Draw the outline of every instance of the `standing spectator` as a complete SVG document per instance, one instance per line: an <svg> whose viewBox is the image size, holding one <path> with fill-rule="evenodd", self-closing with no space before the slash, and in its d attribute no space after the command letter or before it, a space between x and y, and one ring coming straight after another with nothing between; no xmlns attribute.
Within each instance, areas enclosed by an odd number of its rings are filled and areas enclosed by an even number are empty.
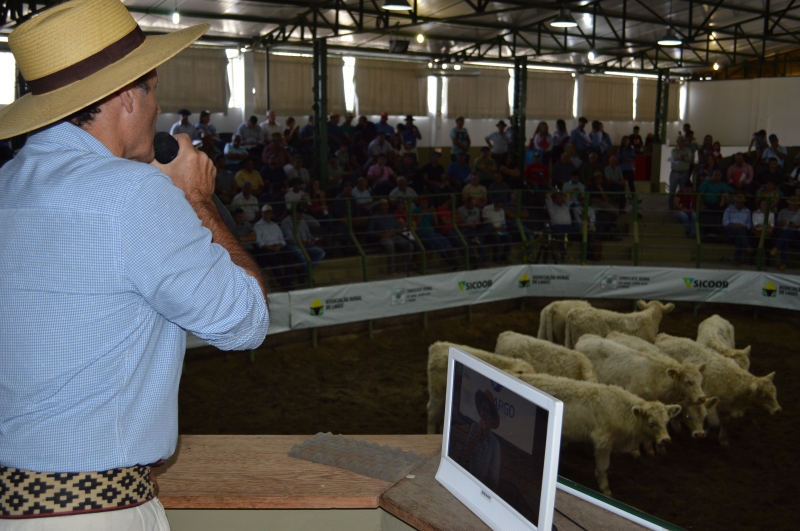
<svg viewBox="0 0 800 531"><path fill-rule="evenodd" d="M291 164L292 158L289 152L284 146L284 138L282 134L278 132L272 134L270 141L264 148L261 155L262 161L266 165L270 156L274 156L276 158L277 164L281 167Z"/></svg>
<svg viewBox="0 0 800 531"><path fill-rule="evenodd" d="M237 189L234 174L225 168L225 159L224 155L218 155L215 159L215 166L217 171L215 181L215 193L220 200L226 205L228 205L236 193Z"/></svg>
<svg viewBox="0 0 800 531"><path fill-rule="evenodd" d="M568 154L566 153L562 153L559 159L553 164L552 179L553 186L557 189L561 190L564 184L570 181L573 175L577 175L577 171L572 163Z"/></svg>
<svg viewBox="0 0 800 531"><path fill-rule="evenodd" d="M800 198L794 197L788 198L788 206L779 213L777 222L777 226L780 230L777 241L776 247L772 249L770 255L774 257L780 251L780 264L779 269L782 271L786 269L789 256L788 256L791 244L800 240Z"/></svg>
<svg viewBox="0 0 800 531"><path fill-rule="evenodd" d="M744 160L744 155L740 152L735 155L733 164L727 169L727 181L729 185L735 189L737 193L749 193L753 177L753 167Z"/></svg>
<svg viewBox="0 0 800 531"><path fill-rule="evenodd" d="M468 156L464 153L459 153L456 158L456 160L449 165L446 172L447 176L453 187L457 190L461 190L464 186L470 182L472 172L468 162Z"/></svg>
<svg viewBox="0 0 800 531"><path fill-rule="evenodd" d="M396 133L395 129L392 125L388 124L388 115L385 111L380 114L380 118L378 122L373 125L375 125L376 133L384 133L388 139L389 138Z"/></svg>
<svg viewBox="0 0 800 531"><path fill-rule="evenodd" d="M368 145L376 138L378 132L375 123L369 122L366 116L360 116L357 124L355 128L356 132L360 132L362 136L364 142ZM384 130L384 136L386 133Z"/></svg>
<svg viewBox="0 0 800 531"><path fill-rule="evenodd" d="M481 184L477 175L473 174L470 178L470 182L462 188L462 193L463 201L466 202L469 197L474 198L478 207L483 208L487 203L487 189Z"/></svg>
<svg viewBox="0 0 800 531"><path fill-rule="evenodd" d="M695 237L696 233L695 221L696 203L696 195L691 182L687 182L685 186L678 192L675 198L674 213L677 218L685 226L685 233L687 237Z"/></svg>
<svg viewBox="0 0 800 531"><path fill-rule="evenodd" d="M186 109L181 109L177 112L181 117L179 121L172 125L170 132L171 135L182 134L180 133L187 134L193 141L200 138L199 133L194 125L190 123L188 118L192 113Z"/></svg>
<svg viewBox="0 0 800 531"><path fill-rule="evenodd" d="M330 115L330 119L327 124L328 144L329 153L335 153L338 148L345 143L344 135L340 127L339 128L340 115L335 113Z"/></svg>
<svg viewBox="0 0 800 531"><path fill-rule="evenodd" d="M733 261L733 265L737 266L741 264L741 258L743 250L748 254L752 254L754 250L750 245L749 233L752 228L751 212L745 205L745 197L742 193L735 196L735 203L730 205L725 211L723 217L723 224L726 236L734 240L735 244L735 249Z"/></svg>
<svg viewBox="0 0 800 531"><path fill-rule="evenodd" d="M553 146L551 152L551 160L559 161L562 154L570 141L570 135L566 128L566 122L562 119L558 119L556 122L556 129L552 135L552 140Z"/></svg>
<svg viewBox="0 0 800 531"><path fill-rule="evenodd" d="M488 223L488 227L484 240L492 249L492 258L494 262L506 264L510 262L509 258L511 239L510 235L507 229L504 205L502 199L495 198L492 204L486 205L482 211L482 218Z"/></svg>
<svg viewBox="0 0 800 531"><path fill-rule="evenodd" d="M729 199L729 194L734 194L734 190L721 180L723 174L718 170L712 174L711 178L703 182L697 190L702 200L701 206L704 210L719 211L724 211Z"/></svg>
<svg viewBox="0 0 800 531"><path fill-rule="evenodd" d="M387 162L393 169L397 168L402 161L403 156L406 152L402 139L400 134L394 134L387 140L391 148L387 156ZM402 127L402 124L398 124L398 127Z"/></svg>
<svg viewBox="0 0 800 531"><path fill-rule="evenodd" d="M387 255L387 273L392 277L395 272L395 256L399 254L400 260L399 259L401 269L406 269L408 262L408 255L412 248L412 243L399 234L404 230L395 215L389 212L389 203L387 199L383 198L379 200L379 211L370 217L367 231L371 234L377 237L384 250Z"/></svg>
<svg viewBox="0 0 800 531"><path fill-rule="evenodd" d="M511 202L511 195L512 191L510 186L504 181L504 178L502 173L497 172L494 177L494 180L487 189L487 199L489 203L494 203L495 200L500 200L507 205Z"/></svg>
<svg viewBox="0 0 800 531"><path fill-rule="evenodd" d="M457 268L457 263L452 250L452 245L448 239L437 231L438 225L438 219L434 208L430 205L427 197L424 196L419 198L418 205L414 207L412 211L414 223L416 227L415 232L426 251L433 250L437 251L447 264L454 272Z"/></svg>
<svg viewBox="0 0 800 531"><path fill-rule="evenodd" d="M714 152L713 145L713 137L710 135L705 135L703 142L698 151L699 155L698 158L698 162L707 160L709 156L713 156Z"/></svg>
<svg viewBox="0 0 800 531"><path fill-rule="evenodd" d="M620 212L623 212L625 208L625 197L624 193L625 185L623 178L622 170L618 163L616 156L612 155L608 160L608 164L604 169L604 183L608 192L616 195L612 197L612 201L616 200Z"/></svg>
<svg viewBox="0 0 800 531"><path fill-rule="evenodd" d="M246 147L253 147L264 144L264 132L258 124L258 118L254 115L249 118L248 122L241 123L236 132L242 137L242 144Z"/></svg>
<svg viewBox="0 0 800 531"><path fill-rule="evenodd" d="M593 152L588 155L586 162L583 163L580 168L580 178L583 183L588 186L593 182L595 174L599 172L602 174L603 168L599 161L599 157L597 153Z"/></svg>
<svg viewBox="0 0 800 531"><path fill-rule="evenodd" d="M483 247L483 240L489 226L482 223L481 216L481 209L477 204L474 196L469 196L465 198L464 203L457 211L459 227L463 236L470 246L470 256L475 264L479 258L481 265L485 264L487 259Z"/></svg>
<svg viewBox="0 0 800 531"><path fill-rule="evenodd" d="M570 136L570 142L572 146L574 155L578 157L584 162L587 160L588 150L592 143L592 142L585 130L585 127L589 121L584 117L580 117L576 128L571 131Z"/></svg>
<svg viewBox="0 0 800 531"><path fill-rule="evenodd" d="M558 235L581 234L581 226L572 222L569 205L560 191L553 194L546 194L545 199L545 204L549 215L550 225L553 234ZM566 257L566 253L565 238L557 238L559 245L559 249L562 260Z"/></svg>
<svg viewBox="0 0 800 531"><path fill-rule="evenodd" d="M296 155L293 160L293 165L287 170L285 170L286 179L290 181L299 178L304 185L308 186L310 182L310 175L307 169L303 167L304 162L302 156Z"/></svg>
<svg viewBox="0 0 800 531"><path fill-rule="evenodd" d="M481 150L480 157L475 161L472 173L478 175L479 179L482 183L491 181L497 171L497 163L490 155L490 149L484 146Z"/></svg>
<svg viewBox="0 0 800 531"><path fill-rule="evenodd" d="M302 141L300 137L300 128L296 126L296 120L292 117L288 117L286 120L286 126L283 132L286 147L294 156L302 152Z"/></svg>
<svg viewBox="0 0 800 531"><path fill-rule="evenodd" d="M778 135L772 134L769 137L769 147L765 148L762 157L762 161L768 162L772 158L776 158L779 168L783 171L786 158L787 158L787 148L779 145Z"/></svg>
<svg viewBox="0 0 800 531"><path fill-rule="evenodd" d="M197 132L201 139L205 133L210 134L213 138L215 142L219 142L220 139L217 133L216 129L214 125L210 123L210 118L211 112L208 110L204 110L200 112L199 122L195 126Z"/></svg>
<svg viewBox="0 0 800 531"><path fill-rule="evenodd" d="M225 164L226 168L233 170L237 170L241 167L241 163L248 158L248 151L241 143L242 140L240 135L236 134L232 136L232 141L226 144L224 148Z"/></svg>
<svg viewBox="0 0 800 531"><path fill-rule="evenodd" d="M509 153L507 153L502 163L498 169L499 173L503 174L505 182L509 184L514 190L522 187L521 171L517 166L513 156Z"/></svg>
<svg viewBox="0 0 800 531"><path fill-rule="evenodd" d="M617 156L623 177L627 183L632 198L636 192L634 177L634 167L636 155L635 149L631 146L629 137L622 137L620 147L617 152L616 156Z"/></svg>
<svg viewBox="0 0 800 531"><path fill-rule="evenodd" d="M672 149L670 158L671 168L669 179L669 209L674 209L674 197L677 190L683 187L688 180L688 174L691 163L691 152L686 146L687 142L685 136L679 136L677 140L677 147Z"/></svg>
<svg viewBox="0 0 800 531"><path fill-rule="evenodd" d="M296 256L287 246L280 226L272 220L273 212L271 205L264 205L261 209L261 219L253 226L257 237L256 244L260 252L256 257L260 264L269 266L280 286L285 288L293 285L294 268L296 264Z"/></svg>
<svg viewBox="0 0 800 531"><path fill-rule="evenodd" d="M456 127L450 130L451 148L451 162L457 161L457 156L462 153L466 155L466 162L469 163L469 152L471 145L471 140L468 132L464 125L465 121L464 117L460 116L456 118Z"/></svg>
<svg viewBox="0 0 800 531"><path fill-rule="evenodd" d="M251 222L255 221L259 212L259 203L256 195L253 194L253 189L252 184L248 181L244 181L241 186L241 191L231 200L230 207L241 207L245 214L245 219Z"/></svg>
<svg viewBox="0 0 800 531"><path fill-rule="evenodd" d="M304 158L304 162L307 166L310 164L313 151L314 139L315 134L314 127L313 115L309 115L307 123L299 130L300 144L300 151Z"/></svg>
<svg viewBox="0 0 800 531"><path fill-rule="evenodd" d="M404 146L405 146L406 152L412 155L415 161L417 161L417 141L422 139L421 131L412 123L415 121L412 115L407 115L405 118L405 126L401 134L401 139Z"/></svg>
<svg viewBox="0 0 800 531"><path fill-rule="evenodd" d="M254 170L254 161L249 158L243 162L243 167L235 176L235 180L239 188L242 188L245 181L250 182L254 195L259 196L264 190L264 181L260 173Z"/></svg>
<svg viewBox="0 0 800 531"><path fill-rule="evenodd" d="M531 140L529 149L540 151L542 163L546 165L550 165L551 156L553 145L553 139L548 130L548 124L542 120L538 125L534 135Z"/></svg>
<svg viewBox="0 0 800 531"><path fill-rule="evenodd" d="M756 164L762 159L764 150L768 147L768 140L766 130L762 129L752 135L751 141L748 147L748 158Z"/></svg>
<svg viewBox="0 0 800 531"><path fill-rule="evenodd" d="M340 127L344 140L346 144L350 144L353 140L356 129L352 122L355 116L350 112L346 112L344 122Z"/></svg>
<svg viewBox="0 0 800 531"><path fill-rule="evenodd" d="M633 127L633 133L629 137L631 146L635 150L636 154L643 154L643 142L642 138L640 134L640 128L638 125Z"/></svg>
<svg viewBox="0 0 800 531"><path fill-rule="evenodd" d="M605 166L607 159L607 150L610 146L610 142L607 145L601 122L597 120L594 120L591 125L592 129L589 135L591 143L590 151L598 154L598 158L602 166Z"/></svg>
<svg viewBox="0 0 800 531"><path fill-rule="evenodd" d="M690 152L690 164L688 172L687 181L689 176L693 175L694 173L695 162L699 160L698 159L697 154L699 150L699 147L696 141L693 130L688 130L684 137L686 141L686 147ZM702 161L702 154L700 158Z"/></svg>
<svg viewBox="0 0 800 531"><path fill-rule="evenodd" d="M276 114L274 110L269 110L266 115L267 119L263 122L259 124L263 132L264 138L264 144L270 141L275 133L283 134L284 129L281 125L276 122Z"/></svg>
<svg viewBox="0 0 800 531"><path fill-rule="evenodd" d="M491 152L491 156L499 166L506 158L508 151L509 138L506 132L506 123L501 119L496 125L497 131L491 133L484 138Z"/></svg>

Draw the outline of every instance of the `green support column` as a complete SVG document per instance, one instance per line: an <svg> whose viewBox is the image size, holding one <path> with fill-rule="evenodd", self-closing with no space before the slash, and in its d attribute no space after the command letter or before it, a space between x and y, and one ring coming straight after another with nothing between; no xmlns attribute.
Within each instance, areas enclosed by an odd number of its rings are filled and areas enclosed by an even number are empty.
<svg viewBox="0 0 800 531"><path fill-rule="evenodd" d="M315 39L313 43L313 106L312 104L314 123L313 164L313 175L318 178L323 189L327 189L328 179L327 170L328 166L327 157L328 152L327 125L327 41L323 39Z"/></svg>
<svg viewBox="0 0 800 531"><path fill-rule="evenodd" d="M512 134L511 152L515 158L520 172L524 172L525 166L525 152L526 134L525 130L526 112L527 76L527 57L516 57L514 61L514 84L512 125Z"/></svg>
<svg viewBox="0 0 800 531"><path fill-rule="evenodd" d="M658 72L655 117L654 115L654 143L652 155L651 172L651 192L658 193L660 188L661 153L667 138L667 134L666 130L667 124L669 93L669 70L661 69Z"/></svg>

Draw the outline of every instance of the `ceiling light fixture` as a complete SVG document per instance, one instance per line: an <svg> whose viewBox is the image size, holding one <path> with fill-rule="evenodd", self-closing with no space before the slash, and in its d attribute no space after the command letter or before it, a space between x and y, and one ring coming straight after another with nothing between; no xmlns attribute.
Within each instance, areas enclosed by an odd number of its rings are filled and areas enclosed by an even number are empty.
<svg viewBox="0 0 800 531"><path fill-rule="evenodd" d="M713 65L713 70L717 71L718 70L720 69L720 64L715 62Z"/></svg>
<svg viewBox="0 0 800 531"><path fill-rule="evenodd" d="M177 9L177 0L175 2L175 6L174 10L172 14L172 23L176 25L180 23L180 15Z"/></svg>
<svg viewBox="0 0 800 531"><path fill-rule="evenodd" d="M589 51L587 55L589 61L593 61L595 59L595 55L594 51Z"/></svg>
<svg viewBox="0 0 800 531"><path fill-rule="evenodd" d="M413 9L406 0L385 0L382 9L390 11L410 11Z"/></svg>
<svg viewBox="0 0 800 531"><path fill-rule="evenodd" d="M424 43L425 39L424 35L422 34L418 34L416 38L416 41L420 44Z"/></svg>
<svg viewBox="0 0 800 531"><path fill-rule="evenodd" d="M657 41L658 45L663 46L679 46L682 44L682 40L678 37L674 29L669 28L663 37Z"/></svg>
<svg viewBox="0 0 800 531"><path fill-rule="evenodd" d="M459 64L455 64L453 68L457 71L461 70L462 66Z"/></svg>
<svg viewBox="0 0 800 531"><path fill-rule="evenodd" d="M555 19L550 22L551 27L562 28L570 28L577 27L577 23L571 15L568 9L564 8L561 8L558 13Z"/></svg>

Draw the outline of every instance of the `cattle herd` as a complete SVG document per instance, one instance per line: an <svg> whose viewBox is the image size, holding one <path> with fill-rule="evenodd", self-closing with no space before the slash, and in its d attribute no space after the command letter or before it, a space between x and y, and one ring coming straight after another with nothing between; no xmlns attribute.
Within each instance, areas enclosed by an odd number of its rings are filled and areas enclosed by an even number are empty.
<svg viewBox="0 0 800 531"><path fill-rule="evenodd" d="M448 350L453 345L564 401L562 443L587 442L593 444L595 455L595 472L601 492L610 496L607 474L611 452L627 452L639 458L641 447L650 455L664 451L664 445L670 442L667 424L677 431L685 424L694 438L704 438L712 428L718 431L719 444L728 445L725 425L729 418L741 417L749 406L757 406L772 414L780 411L773 382L774 372L760 378L748 372L750 348L736 349L733 324L716 314L700 323L696 339L677 337L658 332L662 316L675 308L671 303L637 301L640 311L627 314L594 308L585 301L566 300L551 303L542 310L538 338L509 331L499 334L494 353L466 346L440 342L430 345L428 361L428 433L440 431L444 420Z"/></svg>

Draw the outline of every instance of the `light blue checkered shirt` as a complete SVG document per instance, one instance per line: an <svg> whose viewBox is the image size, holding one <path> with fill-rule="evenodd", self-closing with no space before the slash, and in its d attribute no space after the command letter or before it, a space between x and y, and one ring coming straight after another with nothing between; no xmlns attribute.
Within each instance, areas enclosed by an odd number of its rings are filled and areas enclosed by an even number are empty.
<svg viewBox="0 0 800 531"><path fill-rule="evenodd" d="M221 349L247 349L262 344L270 319L259 284L234 263L222 247L214 243L180 190L153 166L114 157L97 139L75 126L62 122L33 135L19 155L0 170L0 465L44 472L101 471L118 467L152 463L172 455L177 441L178 388L185 345L185 329Z"/></svg>

